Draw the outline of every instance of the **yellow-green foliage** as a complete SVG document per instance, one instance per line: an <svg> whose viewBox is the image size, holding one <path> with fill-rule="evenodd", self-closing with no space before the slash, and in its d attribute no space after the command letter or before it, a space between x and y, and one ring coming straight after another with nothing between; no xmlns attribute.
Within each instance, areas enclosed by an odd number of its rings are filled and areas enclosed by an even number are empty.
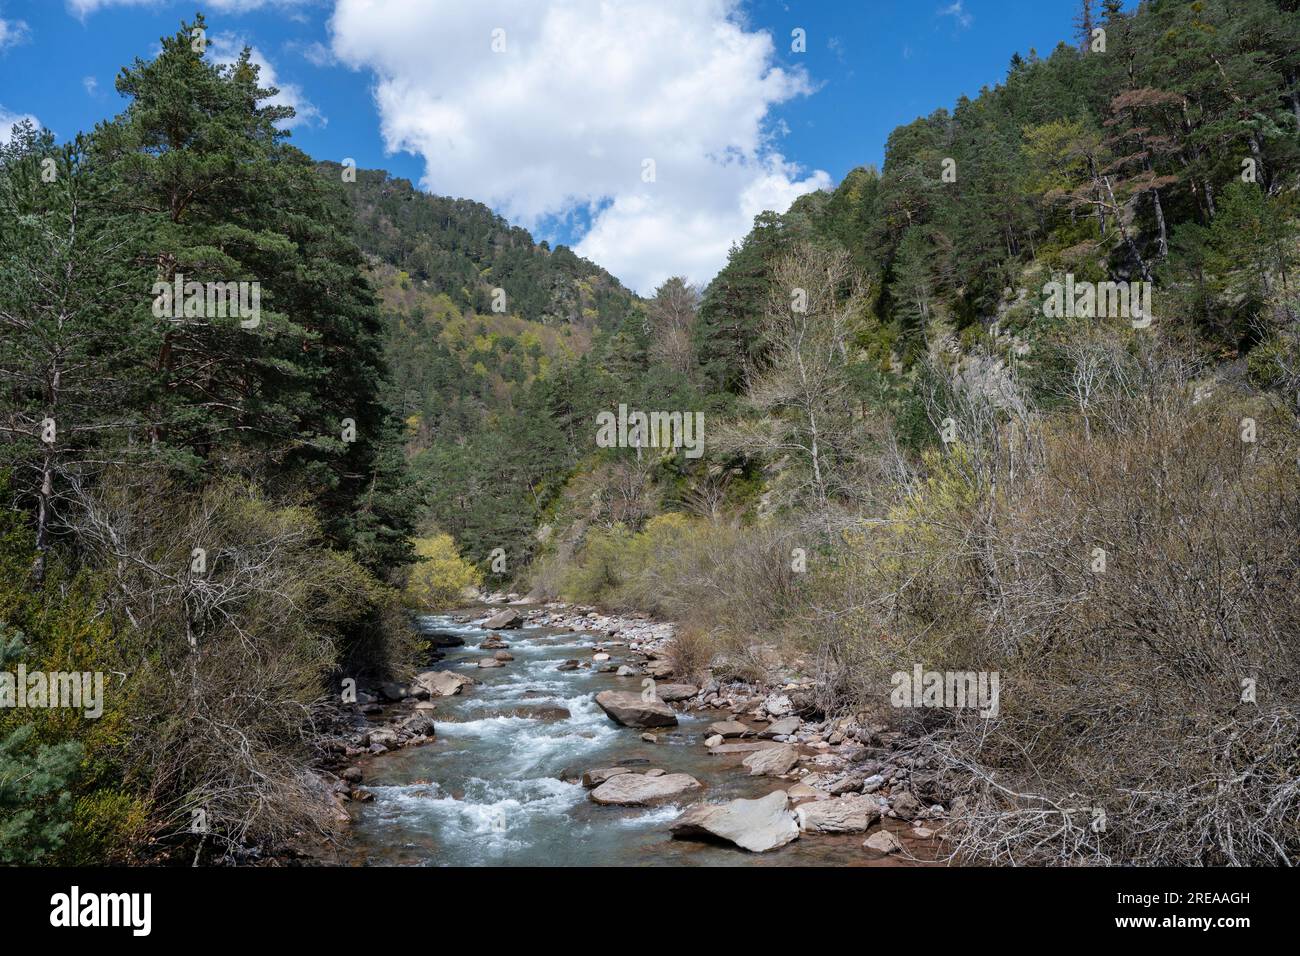
<svg viewBox="0 0 1300 956"><path fill-rule="evenodd" d="M69 865L89 865L129 861L131 850L148 834L150 822L148 802L142 797L120 789L106 788L81 795L73 804L71 837L59 857L60 861Z"/></svg>
<svg viewBox="0 0 1300 956"><path fill-rule="evenodd" d="M609 529L589 533L579 561L570 569L563 582L563 593L571 600L603 603L663 612L667 595L682 585L682 579L699 570L703 538L708 533L708 523L679 513L666 513L651 518L640 532L632 534L620 523Z"/></svg>
<svg viewBox="0 0 1300 956"><path fill-rule="evenodd" d="M977 501L979 492L972 475L972 460L969 452L963 444L956 442L947 453L931 449L923 453L922 460L927 476L916 491L908 495L901 505L891 510L890 519L895 533L902 535L929 534L933 523L951 523L965 516Z"/></svg>
<svg viewBox="0 0 1300 956"><path fill-rule="evenodd" d="M34 728L31 747L55 747L75 742L80 747L81 760L69 787L73 802L62 836L50 860L65 863L97 862L108 858L110 846L118 852L127 850L142 833L140 825L149 805L144 798L125 795L114 803L98 803L97 788L121 784L131 735L134 648L115 640L110 620L96 607L103 580L85 572L70 579L59 562L51 561L43 588L31 587L30 570L34 553L29 532L19 524L15 512L0 512L0 634L22 632L26 647L19 661L6 665L12 670L20 661L29 672L98 672L104 675L102 712L97 718L87 718L85 711L65 708L0 709L0 740L25 724ZM22 858L36 860L35 847Z"/></svg>
<svg viewBox="0 0 1300 956"><path fill-rule="evenodd" d="M961 573L968 556L955 543L961 541L981 501L981 489L975 477L971 451L959 441L944 451L931 449L921 454L925 477L891 510L884 523L870 523L843 535L833 559L820 566L813 578L822 602L837 603L848 593L895 594L893 607L933 626L908 637L906 646L913 659L939 664L949 654L949 637L976 626L966 618L966 604L954 599L952 581ZM840 649L853 650L855 679L869 685L896 662L892 658L901 651L896 633L878 631L873 612L861 617L855 612L836 619L833 626L843 625L846 634ZM870 634L869 642L859 639ZM947 624L938 626L941 617Z"/></svg>
<svg viewBox="0 0 1300 956"><path fill-rule="evenodd" d="M772 634L780 628L787 613L797 605L801 576L791 566L791 549L799 541L776 523L743 528L674 512L651 517L640 533L632 534L621 525L589 533L578 560L562 577L561 594L569 600L601 603L614 608L635 609L683 622L693 622L715 636L751 637L756 633Z"/></svg>
<svg viewBox="0 0 1300 956"><path fill-rule="evenodd" d="M588 534L580 559L563 575L560 592L569 600L585 602L610 601L628 574L627 545L631 535L621 523L607 530L595 530Z"/></svg>
<svg viewBox="0 0 1300 956"><path fill-rule="evenodd" d="M421 561L411 570L404 596L408 604L422 608L441 608L460 600L463 591L468 587L478 587L483 583L480 570L462 558L452 537L443 533L415 540L415 550Z"/></svg>

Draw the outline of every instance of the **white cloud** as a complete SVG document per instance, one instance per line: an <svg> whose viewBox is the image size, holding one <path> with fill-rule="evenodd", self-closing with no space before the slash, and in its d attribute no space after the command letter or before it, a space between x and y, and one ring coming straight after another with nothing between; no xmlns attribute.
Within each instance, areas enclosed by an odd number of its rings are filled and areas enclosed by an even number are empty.
<svg viewBox="0 0 1300 956"><path fill-rule="evenodd" d="M82 84L88 95L94 96L98 89L98 83L96 77L88 75L82 78Z"/></svg>
<svg viewBox="0 0 1300 956"><path fill-rule="evenodd" d="M323 44L318 41L307 43L292 41L284 45L289 49L299 53L303 58L316 67L322 67L335 66L337 62L331 50Z"/></svg>
<svg viewBox="0 0 1300 956"><path fill-rule="evenodd" d="M303 124L316 125L325 125L327 121L318 108L308 100L299 86L292 83L280 81L273 66L256 47L251 47L250 61L259 67L259 86L278 88L279 92L261 105L285 105L293 107L297 111L295 117L282 123L283 127L290 129ZM244 39L232 33L219 33L208 37L208 57L217 64L231 64L236 62L246 44Z"/></svg>
<svg viewBox="0 0 1300 956"><path fill-rule="evenodd" d="M707 282L724 263L729 246L748 232L754 215L766 208L784 211L797 195L831 185L826 172L806 173L784 159L771 141L771 107L812 91L807 75L775 66L772 38L740 24L737 0L567 0L522 4L499 0L337 0L330 27L334 54L346 65L374 71L382 135L389 150L409 150L425 158L424 189L487 202L515 221L533 228L547 217L586 211L592 226L576 248L643 293L676 272ZM504 29L505 53L492 52L493 29ZM644 159L655 160L655 182L642 182Z"/></svg>
<svg viewBox="0 0 1300 956"><path fill-rule="evenodd" d="M967 29L972 25L974 16L963 9L963 0L954 0L954 2L945 7L941 7L937 12L937 16L943 16L952 17L955 22L960 29Z"/></svg>
<svg viewBox="0 0 1300 956"><path fill-rule="evenodd" d="M74 15L82 19L100 9L112 6L133 6L156 5L159 0L66 0L68 11Z"/></svg>
<svg viewBox="0 0 1300 956"><path fill-rule="evenodd" d="M27 24L21 20L0 18L0 53L8 47L22 42L28 38L30 32Z"/></svg>
<svg viewBox="0 0 1300 956"><path fill-rule="evenodd" d="M4 106L0 104L0 145L8 144L12 137L12 126L28 119L37 129L41 129L41 124L37 117L31 114L17 114L9 112Z"/></svg>
<svg viewBox="0 0 1300 956"><path fill-rule="evenodd" d="M256 10L266 7L291 7L300 6L313 0L209 0L201 6L206 10L210 10L222 13L237 14ZM162 0L66 0L69 11L82 19L98 10L115 6L135 6L158 5Z"/></svg>

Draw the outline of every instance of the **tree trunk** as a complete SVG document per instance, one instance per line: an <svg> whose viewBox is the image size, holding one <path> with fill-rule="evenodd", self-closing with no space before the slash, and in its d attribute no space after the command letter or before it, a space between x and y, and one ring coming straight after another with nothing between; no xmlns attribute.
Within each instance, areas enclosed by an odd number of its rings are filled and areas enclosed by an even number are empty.
<svg viewBox="0 0 1300 956"><path fill-rule="evenodd" d="M1167 229L1166 222L1158 190L1151 190L1155 214L1158 226L1158 259L1163 260L1168 256Z"/></svg>
<svg viewBox="0 0 1300 956"><path fill-rule="evenodd" d="M37 586L43 585L48 549L48 531L53 490L53 453L47 450L42 463L42 475L37 501L36 554L32 568L32 576Z"/></svg>

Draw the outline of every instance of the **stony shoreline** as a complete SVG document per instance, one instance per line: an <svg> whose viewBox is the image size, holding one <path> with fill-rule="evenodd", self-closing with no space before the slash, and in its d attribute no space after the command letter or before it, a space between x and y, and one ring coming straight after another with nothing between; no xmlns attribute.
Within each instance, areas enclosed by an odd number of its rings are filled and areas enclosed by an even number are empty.
<svg viewBox="0 0 1300 956"><path fill-rule="evenodd" d="M597 636L589 659L566 660L559 669L593 668L628 679L628 691L603 691L595 700L617 724L643 730L643 739L654 742L656 729L677 724L676 715L688 713L711 720L703 746L742 773L771 778L773 790L760 799L692 805L671 828L674 837L723 841L755 851L777 848L803 836L865 834L864 856L878 858L897 853L932 860L941 852L939 838L949 811L929 780L920 774L905 740L862 715L825 719L811 705L813 683L772 669L776 678L765 684L702 675L698 684L673 673L671 650L676 625L639 615L606 614L593 607L559 603L529 604L512 595L490 595L479 609L455 613L456 620L499 631L531 624ZM339 824L352 820L349 805L375 799L364 785L367 763L390 750L423 745L436 738L437 698L472 691L473 679L458 672L430 669L419 672L411 682L360 689L326 743L320 782L330 790ZM614 766L588 769L580 778L595 803L644 806L689 792L701 785L686 774ZM479 646L485 653L481 668L508 666L512 659L504 640L491 633Z"/></svg>

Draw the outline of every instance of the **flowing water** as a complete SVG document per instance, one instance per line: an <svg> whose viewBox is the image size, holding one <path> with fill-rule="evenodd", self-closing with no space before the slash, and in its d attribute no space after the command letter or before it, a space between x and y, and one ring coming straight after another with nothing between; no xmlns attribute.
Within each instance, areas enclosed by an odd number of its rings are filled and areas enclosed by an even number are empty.
<svg viewBox="0 0 1300 956"><path fill-rule="evenodd" d="M490 632L456 621L452 615L432 615L419 619L426 632L460 636L465 646L450 647L437 666L463 673L479 682L453 697L437 699L435 741L382 755L367 764L365 786L376 794L373 802L359 805L346 862L385 865L737 865L865 865L862 837L805 837L776 852L758 855L723 846L670 839L668 825L687 806L698 801L760 796L787 782L749 777L739 755L711 756L702 744L709 721L726 716L702 717L679 713L679 727L655 729L657 744L640 740L642 731L615 725L594 702L594 695L603 689L639 690L641 677L619 677L585 668L564 672L555 669L565 659L589 660L595 643L603 643L617 665L628 650L606 639L539 626L499 632L515 659L499 668L479 669L476 662L492 653L476 647ZM674 802L639 808L604 807L592 803L582 785L564 782L592 768L613 766L689 773L704 785Z"/></svg>

